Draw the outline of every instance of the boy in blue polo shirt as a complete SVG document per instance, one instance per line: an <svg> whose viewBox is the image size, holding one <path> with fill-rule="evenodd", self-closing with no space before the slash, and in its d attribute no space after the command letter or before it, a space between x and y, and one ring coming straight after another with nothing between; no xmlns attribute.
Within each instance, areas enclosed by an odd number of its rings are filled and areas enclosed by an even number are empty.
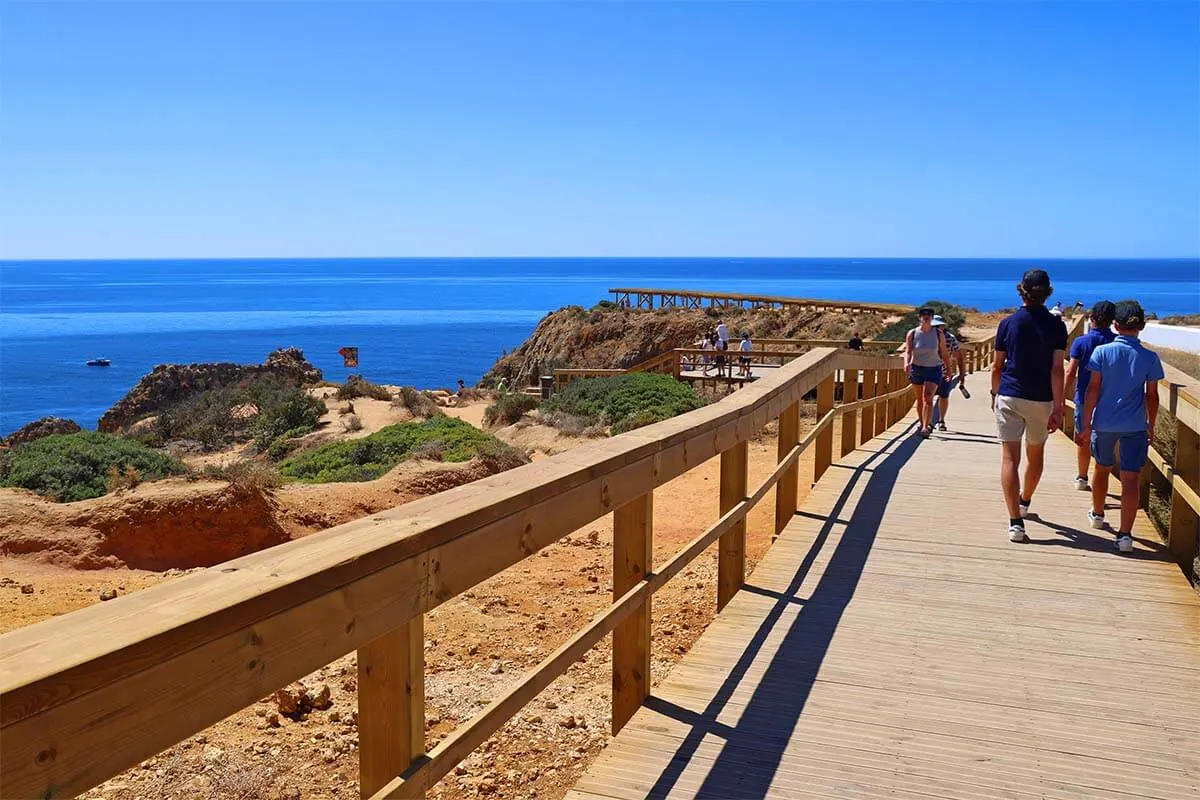
<svg viewBox="0 0 1200 800"><path fill-rule="evenodd" d="M1115 306L1111 301L1103 300L1096 303L1089 313L1090 329L1072 343L1069 354L1070 361L1067 368L1064 387L1064 395L1074 384L1074 428L1077 447L1077 476L1074 486L1081 491L1090 491L1087 478L1091 457L1091 441L1082 435L1085 396L1090 380L1089 364L1091 355L1098 346L1112 342L1116 336L1111 329L1115 314Z"/></svg>
<svg viewBox="0 0 1200 800"><path fill-rule="evenodd" d="M1104 505L1110 472L1118 465L1121 488L1120 524L1115 543L1118 552L1127 553L1133 550L1132 528L1139 502L1139 473L1148 456L1149 434L1155 426L1159 404L1157 384L1165 375L1158 355L1142 346L1137 334L1145 327L1145 314L1139 303L1129 300L1115 304L1116 337L1114 342L1096 347L1087 363L1091 374L1086 394L1083 420L1083 434L1090 437L1092 453L1096 463L1092 484L1092 509L1087 515L1094 529L1105 528Z"/></svg>

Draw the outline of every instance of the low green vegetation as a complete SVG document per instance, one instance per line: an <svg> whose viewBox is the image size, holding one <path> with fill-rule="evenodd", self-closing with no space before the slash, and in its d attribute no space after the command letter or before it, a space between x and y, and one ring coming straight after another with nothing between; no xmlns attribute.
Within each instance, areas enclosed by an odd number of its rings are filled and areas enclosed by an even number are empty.
<svg viewBox="0 0 1200 800"><path fill-rule="evenodd" d="M489 427L500 425L510 425L515 423L527 412L539 408L540 398L522 393L507 393L497 397L495 401L485 409L483 419L485 425Z"/></svg>
<svg viewBox="0 0 1200 800"><path fill-rule="evenodd" d="M955 336L961 339L960 328L966 324L966 309L961 306L938 300L929 300L906 314L898 321L888 326L874 338L878 340L891 341L898 341L903 340L908 332L920 324L919 317L917 312L919 307L928 307L933 309L935 314L939 315L946 321L946 328Z"/></svg>
<svg viewBox="0 0 1200 800"><path fill-rule="evenodd" d="M368 381L359 375L350 375L345 383L337 390L335 397L339 400L348 400L360 397L365 397L379 400L388 401L392 399L392 394L390 390L383 386Z"/></svg>
<svg viewBox="0 0 1200 800"><path fill-rule="evenodd" d="M1200 326L1200 314L1190 314L1186 315L1169 315L1164 317L1160 320L1163 324L1187 326Z"/></svg>
<svg viewBox="0 0 1200 800"><path fill-rule="evenodd" d="M415 421L391 425L361 439L333 443L302 453L279 464L279 473L286 478L308 483L368 481L380 477L399 463L414 456L449 462L463 462L480 455L494 455L511 448L459 419L438 417L419 422Z"/></svg>
<svg viewBox="0 0 1200 800"><path fill-rule="evenodd" d="M614 435L682 414L702 407L704 402L691 387L667 375L644 373L629 373L607 378L587 379L574 382L542 405L543 410L549 413L559 412L577 417L583 417L609 426Z"/></svg>
<svg viewBox="0 0 1200 800"><path fill-rule="evenodd" d="M69 502L102 496L111 488L136 485L139 481L182 473L186 470L178 460L130 438L92 431L82 431L77 433L48 436L18 447L0 456L0 485L27 489L61 502Z"/></svg>
<svg viewBox="0 0 1200 800"><path fill-rule="evenodd" d="M302 389L285 383L269 375L234 386L202 391L159 412L152 427L137 436L149 445L160 445L173 440L190 439L198 442L208 451L253 439L259 452L270 452L288 438L312 431L327 409L323 401L315 398Z"/></svg>

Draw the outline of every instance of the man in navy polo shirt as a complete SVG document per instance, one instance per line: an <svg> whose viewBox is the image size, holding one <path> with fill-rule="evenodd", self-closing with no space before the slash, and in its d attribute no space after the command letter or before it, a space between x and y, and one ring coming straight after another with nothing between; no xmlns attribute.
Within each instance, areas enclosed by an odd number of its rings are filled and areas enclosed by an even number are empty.
<svg viewBox="0 0 1200 800"><path fill-rule="evenodd" d="M1075 340L1070 349L1070 361L1067 367L1064 388L1064 396L1074 382L1074 429L1076 434L1078 471L1074 486L1081 491L1090 491L1087 478L1091 457L1091 441L1082 435L1085 398L1090 379L1089 361L1093 352L1098 346L1112 342L1115 336L1111 329L1115 313L1115 305L1110 301L1104 300L1096 303L1089 314L1090 330Z"/></svg>
<svg viewBox="0 0 1200 800"><path fill-rule="evenodd" d="M1127 553L1133 550L1132 528L1139 503L1139 473L1148 456L1149 433L1154 427L1159 406L1157 387L1165 375L1158 355L1141 344L1137 334L1145 327L1145 314L1139 303L1129 300L1116 303L1115 316L1117 335L1114 341L1095 348L1089 361L1090 378L1086 394L1083 433L1089 436L1096 464L1092 484L1092 508L1088 516L1093 528L1105 528L1104 507L1110 474L1117 462L1116 452L1119 448L1119 477L1121 485L1120 525L1115 542L1118 552Z"/></svg>
<svg viewBox="0 0 1200 800"><path fill-rule="evenodd" d="M1009 515L1009 539L1014 542L1027 541L1024 520L1043 472L1045 443L1048 435L1061 427L1064 403L1063 384L1063 361L1067 340L1067 330L1061 318L1050 314L1044 304L1053 291L1047 272L1032 268L1025 273L1017 288L1024 306L1000 322L995 339L995 358L992 371L992 401L1002 448L1001 482ZM1025 441L1027 461L1023 482L1019 474L1022 437Z"/></svg>

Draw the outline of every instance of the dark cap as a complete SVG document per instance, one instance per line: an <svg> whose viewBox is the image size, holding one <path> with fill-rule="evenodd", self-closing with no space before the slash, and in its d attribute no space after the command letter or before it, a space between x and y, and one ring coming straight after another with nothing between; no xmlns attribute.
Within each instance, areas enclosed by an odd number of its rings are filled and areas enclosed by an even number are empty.
<svg viewBox="0 0 1200 800"><path fill-rule="evenodd" d="M930 315L931 317L935 313L933 309L929 307L922 307L918 309L918 316Z"/></svg>
<svg viewBox="0 0 1200 800"><path fill-rule="evenodd" d="M1021 283L1022 287L1028 290L1041 287L1050 288L1050 279L1048 274L1045 270L1039 269L1030 269L1024 273Z"/></svg>
<svg viewBox="0 0 1200 800"><path fill-rule="evenodd" d="M1137 300L1126 300L1115 304L1115 320L1118 326L1127 329L1142 329L1145 324L1145 311Z"/></svg>

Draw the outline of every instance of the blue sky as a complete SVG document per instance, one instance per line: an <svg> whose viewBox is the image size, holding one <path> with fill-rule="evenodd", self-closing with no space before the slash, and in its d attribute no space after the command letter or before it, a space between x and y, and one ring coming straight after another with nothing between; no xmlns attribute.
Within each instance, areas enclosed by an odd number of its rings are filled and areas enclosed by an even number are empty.
<svg viewBox="0 0 1200 800"><path fill-rule="evenodd" d="M0 2L0 258L107 257L706 255L1010 257L1197 256L1200 252L1200 17L1197 3L807 3L541 4Z"/></svg>

